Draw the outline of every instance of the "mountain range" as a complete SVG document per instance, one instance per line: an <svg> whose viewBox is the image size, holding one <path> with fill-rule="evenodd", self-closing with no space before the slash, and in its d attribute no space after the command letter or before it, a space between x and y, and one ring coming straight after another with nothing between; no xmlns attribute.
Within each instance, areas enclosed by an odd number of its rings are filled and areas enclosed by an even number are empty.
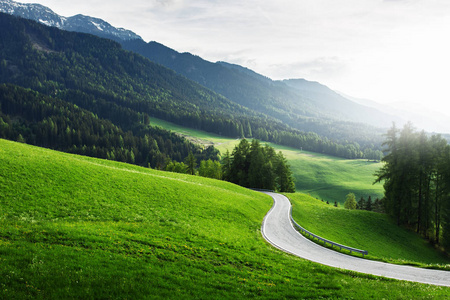
<svg viewBox="0 0 450 300"><path fill-rule="evenodd" d="M180 53L156 42L145 43L137 34L127 30L115 28L105 21L95 18L79 15L67 18L54 13L51 9L37 4L22 4L9 0L0 0L0 11L34 20L44 24L66 30L88 33L112 39L121 43L124 48L138 53L222 95L239 104L277 118L295 128L305 131L312 131L330 138L336 138L336 131L341 127L347 127L349 123L363 123L378 127L389 127L393 117L349 100L333 92L324 86L304 80L301 88L297 85L293 88L291 84L281 81L274 81L241 66L229 64L225 62L212 63L189 53ZM335 124L332 131L329 130L330 122L345 120L345 124ZM375 129L360 125L365 135Z"/></svg>
<svg viewBox="0 0 450 300"><path fill-rule="evenodd" d="M329 138L336 138L336 132L346 130L348 123L360 123L353 125L359 127L359 131L366 135L368 131L380 131L372 127L385 128L390 126L394 122L401 125L412 119L419 126L431 131L450 131L446 123L446 116L439 117L434 111L427 112L423 110L406 110L383 105L370 101L358 99L336 92L321 84L303 79L295 79L276 81L241 66L222 62L212 63L189 53L180 53L156 42L145 43L140 36L131 31L121 28L116 28L103 20L79 14L71 17L63 17L53 12L50 8L37 4L24 4L9 0L0 0L0 11L10 14L34 20L49 26L53 26L64 30L88 33L117 41L126 49L134 51L158 63L163 65L192 80L224 96L237 103L272 116L300 130L316 132ZM331 122L334 130L328 130ZM345 126L341 123L336 121L345 121Z"/></svg>
<svg viewBox="0 0 450 300"><path fill-rule="evenodd" d="M37 111L46 110L45 106L54 106L50 102L58 100L64 101L62 110L68 109L74 105L91 113L95 116L108 121L121 130L138 138L145 138L152 131L148 125L153 117L169 121L180 125L234 138L250 137L291 147L348 158L362 158L370 150L376 150L375 145L369 138L362 139L360 144L355 141L335 141L311 132L305 132L291 127L277 119L238 104L167 68L133 52L124 50L117 42L88 34L66 31L44 25L34 21L0 13L0 84L6 84L7 95L10 102L6 104L6 99L1 98L0 115L0 124L5 123L4 133L11 139L22 140L25 134L28 140L41 142L40 136L44 138L44 145L49 140L73 140L72 124L78 121L63 118L60 125L53 127L60 129L66 127L66 131L50 130L50 136L43 137L40 128L55 123ZM43 95L48 97L47 101L27 102L23 103L21 99L28 99L36 96L27 94L29 90L37 92L37 99ZM154 149L172 149L171 145L161 141ZM70 149L84 145L77 136L78 145L69 145ZM181 152L176 151L173 156L183 159ZM134 149L137 145L133 142L130 148ZM94 143L93 147L106 147Z"/></svg>
<svg viewBox="0 0 450 300"><path fill-rule="evenodd" d="M238 105L239 109L235 112L231 109L226 112L230 114L230 120L239 116L242 108L248 109L244 115L248 115L249 110L256 112L251 114L255 116L259 113L274 120L276 124L287 124L282 126L276 125L277 129L290 127L305 132L313 132L328 139L340 143L357 142L362 148L371 147L379 148L385 128L391 125L392 120L402 124L402 119L381 111L381 109L359 104L319 83L308 81L304 79L295 79L276 81L255 72L242 66L221 62L212 63L189 53L180 53L156 42L145 43L136 33L120 28L116 28L101 19L80 15L69 17L60 16L47 7L37 4L22 4L9 0L0 0L0 12L5 12L9 14L34 20L42 24L70 31L87 33L119 42L123 48L138 53L155 62L172 70L188 79L193 81L225 97ZM248 133L247 125L252 122L244 120L237 127L241 126ZM49 50L48 45L36 43L34 45Z"/></svg>

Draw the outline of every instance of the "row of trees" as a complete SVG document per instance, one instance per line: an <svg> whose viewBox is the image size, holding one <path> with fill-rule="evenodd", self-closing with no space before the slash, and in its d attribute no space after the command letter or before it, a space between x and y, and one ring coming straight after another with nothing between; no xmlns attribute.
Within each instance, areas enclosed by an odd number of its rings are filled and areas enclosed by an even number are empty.
<svg viewBox="0 0 450 300"><path fill-rule="evenodd" d="M355 196L354 193L350 193L346 195L346 199L344 203L344 208L349 209L354 209L372 211L380 213L384 213L383 201L378 198L373 202L370 195L366 201L363 196L357 201Z"/></svg>
<svg viewBox="0 0 450 300"><path fill-rule="evenodd" d="M385 213L383 201L384 200L377 198L373 202L371 196L368 196L368 197L367 201L362 195L361 197L357 203L356 209L363 210L372 211L380 213Z"/></svg>
<svg viewBox="0 0 450 300"><path fill-rule="evenodd" d="M411 227L417 232L440 244L450 247L450 147L445 139L438 135L429 136L423 131L417 133L410 122L400 130L394 124L386 134L386 140L384 144L388 153L383 159L385 164L382 169L377 172L376 182L384 182L385 198L385 208L387 213L396 219L398 225L405 225Z"/></svg>

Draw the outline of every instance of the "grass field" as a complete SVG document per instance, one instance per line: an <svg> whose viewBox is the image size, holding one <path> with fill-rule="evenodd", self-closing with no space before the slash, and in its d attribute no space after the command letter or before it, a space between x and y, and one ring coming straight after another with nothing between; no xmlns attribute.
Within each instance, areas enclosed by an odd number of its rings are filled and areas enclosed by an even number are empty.
<svg viewBox="0 0 450 300"><path fill-rule="evenodd" d="M290 199L293 206L292 216L297 223L306 229L322 237L344 245L369 251L367 258L401 264L411 264L426 267L430 265L444 269L450 270L450 258L433 248L431 244L414 233L398 226L384 214L358 210L348 210L341 207L336 208L321 201L303 194L286 194Z"/></svg>
<svg viewBox="0 0 450 300"><path fill-rule="evenodd" d="M333 203L336 201L342 204L345 202L345 197L349 192L353 192L356 196L358 200L362 195L366 200L370 194L373 200L383 197L383 189L382 184L373 185L375 178L373 174L381 168L382 164L365 160L349 160L296 149L269 143L267 143L278 151L282 151L288 160L296 182L296 190L324 200ZM206 145L213 145L223 153L227 150L232 151L235 146L239 143L238 139L225 138L220 136L197 130L185 128L168 122L156 119L152 119L152 125L157 125L181 134L195 143Z"/></svg>
<svg viewBox="0 0 450 300"><path fill-rule="evenodd" d="M119 163L66 154L7 141L0 141L0 299L143 299L187 299L260 298L275 299L298 298L372 298L376 299L445 298L450 294L450 288L391 280L329 268L285 254L267 244L260 235L260 227L264 216L273 204L268 196L224 182L186 175L167 173Z"/></svg>

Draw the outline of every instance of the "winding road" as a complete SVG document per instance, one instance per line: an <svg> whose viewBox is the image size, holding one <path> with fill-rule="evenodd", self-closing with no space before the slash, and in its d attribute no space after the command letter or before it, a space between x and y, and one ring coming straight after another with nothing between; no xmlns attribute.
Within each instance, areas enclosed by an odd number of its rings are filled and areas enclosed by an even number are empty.
<svg viewBox="0 0 450 300"><path fill-rule="evenodd" d="M276 248L308 260L332 267L396 279L423 283L444 286L450 286L450 271L434 270L401 265L397 265L374 261L347 255L325 248L309 240L299 233L293 226L290 220L290 212L291 202L284 196L279 194L268 192L264 192L274 198L274 205L264 218L261 231L265 239Z"/></svg>

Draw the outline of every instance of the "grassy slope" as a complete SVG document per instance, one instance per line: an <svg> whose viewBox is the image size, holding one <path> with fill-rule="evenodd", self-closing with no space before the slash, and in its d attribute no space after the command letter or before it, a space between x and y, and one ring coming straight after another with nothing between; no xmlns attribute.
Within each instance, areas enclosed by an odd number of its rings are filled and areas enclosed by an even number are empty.
<svg viewBox="0 0 450 300"><path fill-rule="evenodd" d="M301 226L314 233L320 236L338 243L357 248L369 251L369 258L397 263L428 264L434 264L447 265L447 269L450 270L450 259L434 249L428 242L412 232L397 226L386 215L366 211L352 210L348 210L340 207L336 208L321 201L303 194L287 194L293 204L293 217Z"/></svg>
<svg viewBox="0 0 450 300"><path fill-rule="evenodd" d="M345 298L390 298L443 297L449 294L450 289L384 279L337 270L305 261L280 252L267 244L260 235L261 221L273 202L269 197L227 183L184 175L160 172L124 164L70 155L7 141L0 140L0 279L0 299L44 298L64 299L77 298L209 298L246 298L258 296L275 299L286 298L318 298L322 297Z"/></svg>
<svg viewBox="0 0 450 300"><path fill-rule="evenodd" d="M373 200L383 197L383 189L382 184L372 185L375 178L373 174L381 167L381 163L369 162L365 160L351 160L338 158L306 151L302 151L292 148L269 143L273 147L278 151L282 151L288 160L295 178L297 191L309 194L320 199L334 203L336 201L343 204L345 200L345 196L350 192L354 192L358 200L362 195L367 199L370 194ZM223 153L228 149L231 152L239 140L235 139L226 138L202 131L185 128L174 124L156 119L152 119L152 124L180 133L197 143L207 145L212 144Z"/></svg>

